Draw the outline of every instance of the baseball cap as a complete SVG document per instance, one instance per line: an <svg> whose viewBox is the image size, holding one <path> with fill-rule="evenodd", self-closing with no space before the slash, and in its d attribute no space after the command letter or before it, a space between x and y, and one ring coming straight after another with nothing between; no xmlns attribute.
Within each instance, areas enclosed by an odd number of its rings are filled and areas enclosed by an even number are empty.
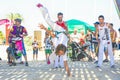
<svg viewBox="0 0 120 80"><path fill-rule="evenodd" d="M15 20L16 22L20 22L21 24L22 20L18 18L17 18Z"/></svg>

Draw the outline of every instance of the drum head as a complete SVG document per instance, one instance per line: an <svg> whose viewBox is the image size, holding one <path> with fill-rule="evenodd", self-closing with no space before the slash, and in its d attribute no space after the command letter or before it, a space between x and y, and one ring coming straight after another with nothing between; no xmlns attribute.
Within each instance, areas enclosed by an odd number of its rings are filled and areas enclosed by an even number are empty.
<svg viewBox="0 0 120 80"><path fill-rule="evenodd" d="M11 41L19 41L23 39L20 37L16 37L11 39L13 40Z"/></svg>

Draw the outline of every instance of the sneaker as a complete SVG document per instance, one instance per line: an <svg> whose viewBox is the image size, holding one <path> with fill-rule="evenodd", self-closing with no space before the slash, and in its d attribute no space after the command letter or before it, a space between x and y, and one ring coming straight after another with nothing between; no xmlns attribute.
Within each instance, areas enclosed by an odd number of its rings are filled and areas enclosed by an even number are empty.
<svg viewBox="0 0 120 80"><path fill-rule="evenodd" d="M38 8L43 7L43 5L39 3L37 5Z"/></svg>
<svg viewBox="0 0 120 80"><path fill-rule="evenodd" d="M99 61L95 61L94 64L97 64L98 62Z"/></svg>
<svg viewBox="0 0 120 80"><path fill-rule="evenodd" d="M53 69L57 69L59 67L55 67L54 65Z"/></svg>
<svg viewBox="0 0 120 80"><path fill-rule="evenodd" d="M10 63L9 66L12 66L12 63Z"/></svg>
<svg viewBox="0 0 120 80"><path fill-rule="evenodd" d="M24 62L22 61L18 64L24 64Z"/></svg>
<svg viewBox="0 0 120 80"><path fill-rule="evenodd" d="M88 62L92 62L93 60L91 56L88 60Z"/></svg>
<svg viewBox="0 0 120 80"><path fill-rule="evenodd" d="M65 68L63 66L59 66L59 68Z"/></svg>
<svg viewBox="0 0 120 80"><path fill-rule="evenodd" d="M54 67L57 69L59 67Z"/></svg>
<svg viewBox="0 0 120 80"><path fill-rule="evenodd" d="M10 64L13 62L11 61L6 62L9 64Z"/></svg>
<svg viewBox="0 0 120 80"><path fill-rule="evenodd" d="M15 61L13 64L12 62L13 66L17 66L16 65Z"/></svg>
<svg viewBox="0 0 120 80"><path fill-rule="evenodd" d="M25 66L28 66L28 62L27 63L26 61Z"/></svg>
<svg viewBox="0 0 120 80"><path fill-rule="evenodd" d="M48 60L47 62L48 66L50 64L50 60Z"/></svg>
<svg viewBox="0 0 120 80"><path fill-rule="evenodd" d="M16 63L14 62L12 63L10 63L9 66L16 66Z"/></svg>
<svg viewBox="0 0 120 80"><path fill-rule="evenodd" d="M112 65L111 68L115 68L115 65Z"/></svg>
<svg viewBox="0 0 120 80"><path fill-rule="evenodd" d="M110 60L107 59L103 60L103 62L110 62L108 61Z"/></svg>
<svg viewBox="0 0 120 80"><path fill-rule="evenodd" d="M97 65L96 68L100 68L101 67Z"/></svg>

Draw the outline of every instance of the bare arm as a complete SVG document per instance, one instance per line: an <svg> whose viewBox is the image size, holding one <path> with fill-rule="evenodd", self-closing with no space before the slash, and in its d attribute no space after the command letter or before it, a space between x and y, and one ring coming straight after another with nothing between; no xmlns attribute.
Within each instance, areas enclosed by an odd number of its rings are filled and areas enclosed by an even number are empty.
<svg viewBox="0 0 120 80"><path fill-rule="evenodd" d="M114 29L113 40L114 41L116 41L117 35L117 33Z"/></svg>
<svg viewBox="0 0 120 80"><path fill-rule="evenodd" d="M39 24L39 27L49 33L50 33L50 29L49 31L43 24Z"/></svg>
<svg viewBox="0 0 120 80"><path fill-rule="evenodd" d="M64 61L64 65L66 72L67 70L67 75L70 76L71 76L71 74L69 68L67 61Z"/></svg>
<svg viewBox="0 0 120 80"><path fill-rule="evenodd" d="M16 37L16 35L13 35L10 30L9 36Z"/></svg>
<svg viewBox="0 0 120 80"><path fill-rule="evenodd" d="M46 36L44 39L44 44L46 40Z"/></svg>
<svg viewBox="0 0 120 80"><path fill-rule="evenodd" d="M96 30L96 34L95 34L97 41L98 39L98 35L99 31L97 26Z"/></svg>

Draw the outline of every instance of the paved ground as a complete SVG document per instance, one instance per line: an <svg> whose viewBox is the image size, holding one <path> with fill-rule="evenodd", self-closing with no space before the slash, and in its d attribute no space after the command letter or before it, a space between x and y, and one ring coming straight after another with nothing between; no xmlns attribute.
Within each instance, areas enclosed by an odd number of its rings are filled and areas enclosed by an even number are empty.
<svg viewBox="0 0 120 80"><path fill-rule="evenodd" d="M8 65L5 58L6 55L2 53L1 56L3 59L3 61L0 61L0 80L120 80L120 57L118 56L120 53L120 52L117 51L115 56L115 60L116 68L112 69L110 67L109 63L103 63L103 66L100 68L95 68L96 64L92 63L94 62L77 61L73 62L69 60L69 64L71 71L71 73L75 76L73 77L68 78L66 75L66 73L64 69L63 68L61 69L62 68L54 69L53 70L52 65L47 65L45 61L43 60L45 59L44 52L40 52L39 55L39 59L40 57L39 61L32 61L32 52L28 52L29 56L28 57L29 62L29 66L27 67L21 64L17 64L17 66L11 66L13 67L8 66ZM3 52L5 48L1 47L3 49L0 49L1 50L3 50L0 52Z"/></svg>

